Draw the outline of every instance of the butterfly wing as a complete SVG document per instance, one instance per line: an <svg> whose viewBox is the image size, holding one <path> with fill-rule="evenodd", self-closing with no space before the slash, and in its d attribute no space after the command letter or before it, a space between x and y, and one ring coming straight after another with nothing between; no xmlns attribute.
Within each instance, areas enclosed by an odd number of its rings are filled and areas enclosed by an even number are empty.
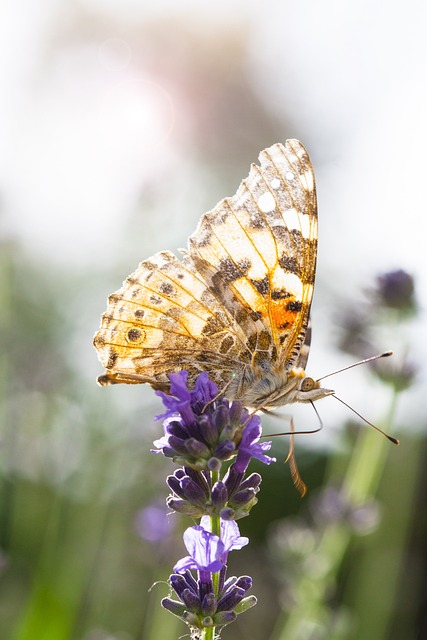
<svg viewBox="0 0 427 640"><path fill-rule="evenodd" d="M253 354L252 363L267 359L289 369L298 362L308 323L315 274L317 247L317 210L314 174L308 153L298 140L288 140L284 145L276 144L260 153L261 166L252 165L249 177L242 182L235 196L219 203L216 208L203 216L196 231L190 238L190 254L198 271L225 307L231 309L237 299L240 309L250 313L256 321L255 333L246 333L246 345Z"/></svg>
<svg viewBox="0 0 427 640"><path fill-rule="evenodd" d="M116 293L111 295L94 343L106 372L98 379L101 384L147 382L156 388L168 390L168 373L188 368L191 381L203 369L221 386L234 374L260 358L269 358L289 367L299 355L307 323L314 279L316 248L316 203L313 171L306 151L298 141L290 140L284 146L278 144L260 153L261 167L253 165L248 178L242 182L235 196L221 201L214 209L203 216L189 242L189 250L181 262L170 252L162 252L143 262Z"/></svg>
<svg viewBox="0 0 427 640"><path fill-rule="evenodd" d="M124 281L122 288L109 297L107 312L103 315L101 328L94 338L94 344L107 371L98 381L102 384L125 382L129 383L147 382L160 389L167 389L169 385L167 373L187 369L193 377L203 370L207 370L213 380L219 380L236 368L236 357L245 350L245 336L242 328L209 290L188 260L180 261L170 252L164 251L141 263L135 272Z"/></svg>

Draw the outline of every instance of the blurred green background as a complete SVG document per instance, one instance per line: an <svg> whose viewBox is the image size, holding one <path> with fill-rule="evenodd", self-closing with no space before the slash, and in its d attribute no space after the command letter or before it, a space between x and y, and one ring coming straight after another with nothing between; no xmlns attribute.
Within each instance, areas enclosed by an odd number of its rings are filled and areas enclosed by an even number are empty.
<svg viewBox="0 0 427 640"><path fill-rule="evenodd" d="M184 247L201 213L235 190L262 148L294 136L302 140L312 157L318 184L320 235L318 273L313 310L314 335L308 373L318 378L365 355L364 347L396 353L381 369L360 368L332 379L338 395L379 426L401 438L396 448L331 399L318 406L325 427L321 433L296 439L297 460L310 493L301 501L281 460L286 457L287 438L276 438L272 448L280 463L258 470L264 476L257 507L239 525L250 546L230 556L229 573L252 575L259 604L222 633L224 640L401 639L427 637L427 562L425 370L427 343L425 328L426 269L423 233L426 130L426 8L422 3L342 2L160 2L156 4L90 0L55 2L44 0L33 6L20 1L2 4L0 26L0 266L0 640L144 640L180 637L187 629L159 606L173 565L185 553L181 533L191 522L165 514L166 476L173 470L168 461L148 452L162 429L153 419L162 409L152 390L138 387L98 388L94 380L101 369L91 342L110 295L141 260L162 249ZM410 308L394 308L375 291L378 274L402 268L414 277L418 302ZM309 406L290 410L299 429L314 429L319 422ZM271 418L264 421L264 432L284 431L288 422Z"/></svg>

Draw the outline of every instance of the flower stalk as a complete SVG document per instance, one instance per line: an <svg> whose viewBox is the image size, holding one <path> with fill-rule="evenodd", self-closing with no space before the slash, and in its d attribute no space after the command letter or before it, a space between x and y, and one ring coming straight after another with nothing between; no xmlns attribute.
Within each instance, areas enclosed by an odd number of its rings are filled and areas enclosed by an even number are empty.
<svg viewBox="0 0 427 640"><path fill-rule="evenodd" d="M192 391L187 388L187 371L170 375L171 385L170 395L158 391L167 411L158 418L163 420L164 436L155 442L155 453L161 453L180 466L166 479L171 492L166 501L170 510L199 519L199 523L186 529L183 540L189 554L177 562L168 582L178 599L167 597L162 600L162 606L188 624L193 639L212 640L217 637L216 631L236 620L237 616L256 604L256 596L245 596L252 585L252 579L248 576L226 578L229 551L241 549L249 540L241 535L236 521L248 515L256 502L262 476L255 473L245 476L251 459L256 458L267 465L276 460L267 455L271 442L260 442L261 432L260 417L249 414L239 402L231 402L218 394L218 389L205 372L200 374Z"/></svg>

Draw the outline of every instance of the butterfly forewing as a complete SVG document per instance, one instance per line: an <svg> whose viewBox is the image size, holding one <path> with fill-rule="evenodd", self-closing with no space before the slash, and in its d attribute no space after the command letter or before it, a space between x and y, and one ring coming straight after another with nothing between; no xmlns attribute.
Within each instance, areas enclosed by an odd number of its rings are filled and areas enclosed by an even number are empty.
<svg viewBox="0 0 427 640"><path fill-rule="evenodd" d="M225 307L236 310L242 318L251 317L255 323L254 331L246 331L248 347L251 352L258 350L262 358L266 352L271 360L277 360L290 367L298 355L307 324L314 283L317 243L317 211L313 170L305 149L298 141L290 140L285 145L277 144L260 153L261 167L253 165L248 178L242 182L235 196L220 202L216 208L203 216L196 231L190 238L190 254L197 269Z"/></svg>

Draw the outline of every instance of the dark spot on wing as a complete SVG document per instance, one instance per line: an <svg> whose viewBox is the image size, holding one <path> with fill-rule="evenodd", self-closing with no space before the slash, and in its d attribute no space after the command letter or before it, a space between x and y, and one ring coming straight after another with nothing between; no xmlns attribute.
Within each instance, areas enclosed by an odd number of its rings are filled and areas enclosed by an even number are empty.
<svg viewBox="0 0 427 640"><path fill-rule="evenodd" d="M287 303L286 307L288 311L292 311L297 312L301 311L302 307L302 302L295 300L294 300Z"/></svg>
<svg viewBox="0 0 427 640"><path fill-rule="evenodd" d="M144 332L141 332L139 329L135 328L131 328L127 333L127 339L131 342L139 342L144 335Z"/></svg>
<svg viewBox="0 0 427 640"><path fill-rule="evenodd" d="M247 274L248 270L252 267L251 262L249 259L245 258L245 259L240 260L237 264L242 276Z"/></svg>
<svg viewBox="0 0 427 640"><path fill-rule="evenodd" d="M270 289L270 285L268 277L266 277L260 280L251 280L252 284L261 295L265 296L269 293Z"/></svg>
<svg viewBox="0 0 427 640"><path fill-rule="evenodd" d="M287 291L283 289L281 290L276 290L272 291L271 296L272 300L279 300L288 298L291 294Z"/></svg>
<svg viewBox="0 0 427 640"><path fill-rule="evenodd" d="M265 228L266 226L265 220L264 220L262 216L258 213L252 212L249 219L249 224L251 228L258 229Z"/></svg>
<svg viewBox="0 0 427 640"><path fill-rule="evenodd" d="M107 363L106 368L109 369L113 368L119 356L117 352L112 348L111 347L109 354L108 362Z"/></svg>
<svg viewBox="0 0 427 640"><path fill-rule="evenodd" d="M166 295L170 296L176 293L176 291L172 284L168 282L162 282L159 288L160 292Z"/></svg>
<svg viewBox="0 0 427 640"><path fill-rule="evenodd" d="M296 274L298 274L300 270L300 267L295 257L283 254L279 259L279 263L280 267L286 271Z"/></svg>
<svg viewBox="0 0 427 640"><path fill-rule="evenodd" d="M241 277L243 275L238 266L229 258L226 258L220 261L218 274L215 274L214 278L220 278L224 284L229 284Z"/></svg>

